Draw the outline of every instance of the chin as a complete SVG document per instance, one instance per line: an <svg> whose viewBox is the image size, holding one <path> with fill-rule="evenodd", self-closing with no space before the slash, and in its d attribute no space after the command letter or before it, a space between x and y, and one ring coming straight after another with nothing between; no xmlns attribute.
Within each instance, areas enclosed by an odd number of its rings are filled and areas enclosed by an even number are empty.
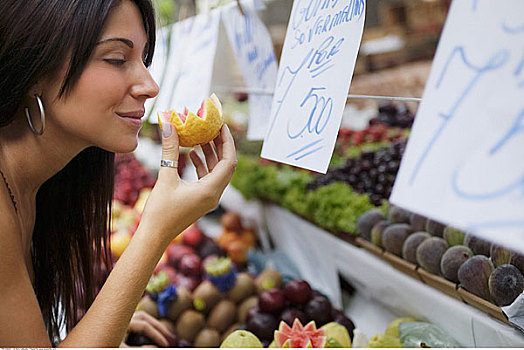
<svg viewBox="0 0 524 350"><path fill-rule="evenodd" d="M132 139L128 142L121 142L118 144L109 145L106 147L100 147L108 151L116 153L128 153L132 152L136 149L138 145L138 140L136 136L133 141Z"/></svg>

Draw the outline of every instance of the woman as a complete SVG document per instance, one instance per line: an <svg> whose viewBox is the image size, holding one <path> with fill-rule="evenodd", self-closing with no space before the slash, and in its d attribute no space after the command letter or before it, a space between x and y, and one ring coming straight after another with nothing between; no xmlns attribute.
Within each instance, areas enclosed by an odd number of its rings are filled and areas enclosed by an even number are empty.
<svg viewBox="0 0 524 350"><path fill-rule="evenodd" d="M199 182L186 183L179 178L176 167L178 156L178 138L169 123L164 123L162 152L163 164L143 214L141 222L129 245L112 270L103 287L95 298L94 270L99 263L110 264L107 235L113 183L113 152L129 152L135 149L146 100L157 95L158 87L147 71L153 55L155 28L151 0L1 0L0 8L0 311L0 346L47 347L54 345L73 347L106 347L119 346L155 265L172 239L193 222L217 205L220 195L231 178L236 162L234 145L228 129L224 127L212 144L204 145L205 163L194 152L190 155L199 176ZM154 324L138 314L131 325L132 329L146 329L143 323ZM57 345L62 315L67 323L68 336ZM88 309L83 317L78 316Z"/></svg>

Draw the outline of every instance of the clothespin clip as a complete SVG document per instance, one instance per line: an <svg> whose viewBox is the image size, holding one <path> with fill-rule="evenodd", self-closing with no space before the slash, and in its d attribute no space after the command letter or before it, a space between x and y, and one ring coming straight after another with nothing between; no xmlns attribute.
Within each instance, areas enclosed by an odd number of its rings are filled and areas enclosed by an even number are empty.
<svg viewBox="0 0 524 350"><path fill-rule="evenodd" d="M245 13L240 3L240 0L236 0L237 6L239 10L243 17L244 15L245 17Z"/></svg>

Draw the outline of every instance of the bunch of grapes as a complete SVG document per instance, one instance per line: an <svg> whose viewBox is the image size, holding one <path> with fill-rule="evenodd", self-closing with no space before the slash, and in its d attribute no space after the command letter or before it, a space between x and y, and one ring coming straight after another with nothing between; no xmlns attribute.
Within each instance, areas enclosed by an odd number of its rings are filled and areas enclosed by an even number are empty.
<svg viewBox="0 0 524 350"><path fill-rule="evenodd" d="M142 165L131 152L126 154L116 154L115 159L115 186L113 195L113 199L119 200L126 205L133 206L138 198L140 191L145 188L152 188L157 180Z"/></svg>
<svg viewBox="0 0 524 350"><path fill-rule="evenodd" d="M383 147L376 151L364 151L357 157L353 158L349 158L343 166L330 170L324 175L318 176L315 180L308 184L308 189L313 190L321 186L325 186L334 182L347 182L358 194L367 193L372 203L377 206L381 205L382 200L389 198L400 164L401 159L406 146L406 140L402 139L398 139L393 141L390 145Z"/></svg>
<svg viewBox="0 0 524 350"><path fill-rule="evenodd" d="M370 125L383 124L387 125L391 127L409 128L412 126L415 117L413 113L409 111L409 110L405 104L384 103L379 105L379 113L376 117L372 118L369 122Z"/></svg>

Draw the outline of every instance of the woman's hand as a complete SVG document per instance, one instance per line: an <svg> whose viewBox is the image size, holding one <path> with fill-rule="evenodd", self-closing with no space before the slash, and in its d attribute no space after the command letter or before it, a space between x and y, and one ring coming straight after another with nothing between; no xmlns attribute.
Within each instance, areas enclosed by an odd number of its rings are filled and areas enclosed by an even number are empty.
<svg viewBox="0 0 524 350"><path fill-rule="evenodd" d="M190 153L190 157L196 169L199 180L191 184L181 179L176 168L164 167L160 169L157 182L146 204L142 218L142 222L148 222L148 227L154 224L155 231L162 232L163 236L170 242L175 234L180 232L218 205L219 199L232 176L236 166L236 156L234 142L228 127L224 124L220 133L212 142L202 145L202 150L205 157L205 161L200 158L193 149ZM177 162L179 157L179 144L177 134L170 122L163 122L162 159L171 160Z"/></svg>
<svg viewBox="0 0 524 350"><path fill-rule="evenodd" d="M166 347L170 346L170 342L169 339L171 339L171 343L173 343L175 338L165 326L160 322L152 316L143 311L136 311L133 315L129 324L128 330L126 335L132 332L141 333L147 336L159 346ZM129 347L129 345L122 341L121 347Z"/></svg>

